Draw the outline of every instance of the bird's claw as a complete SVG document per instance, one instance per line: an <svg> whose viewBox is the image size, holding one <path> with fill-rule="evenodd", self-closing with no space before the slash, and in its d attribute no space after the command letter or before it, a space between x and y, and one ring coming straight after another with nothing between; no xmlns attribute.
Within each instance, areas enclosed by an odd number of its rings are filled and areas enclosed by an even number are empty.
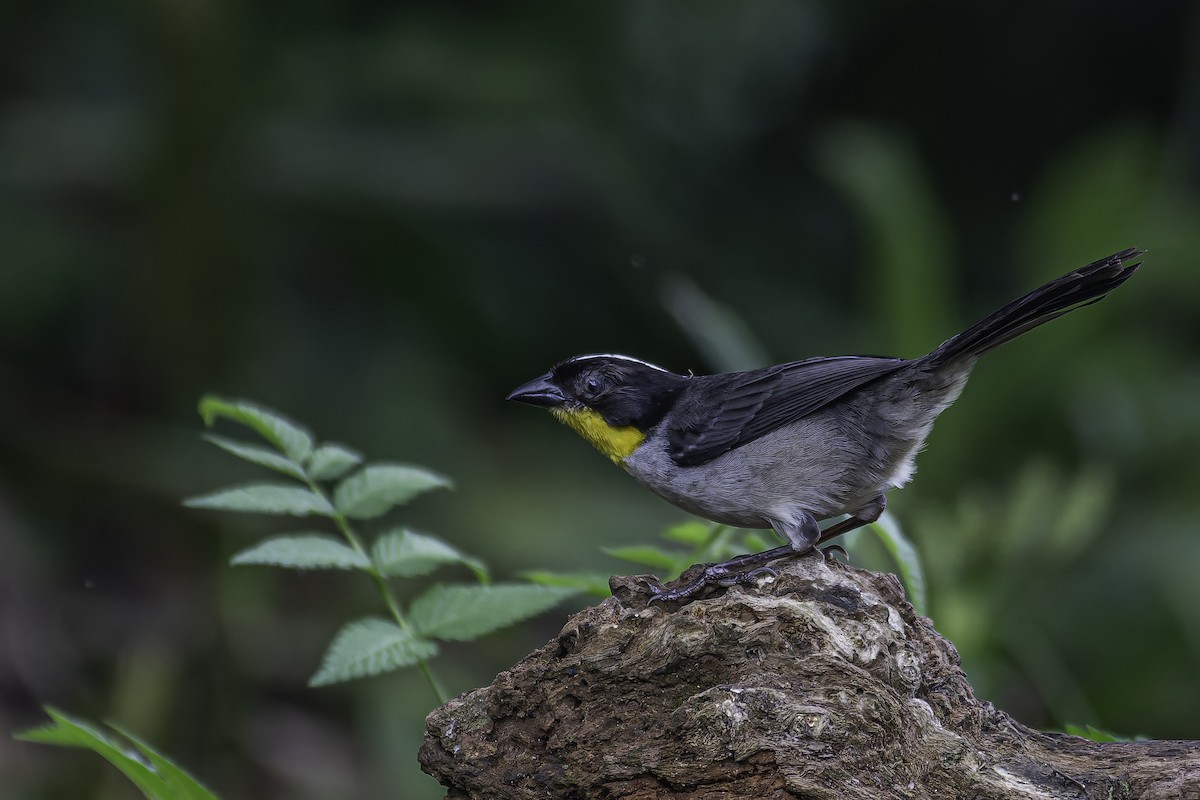
<svg viewBox="0 0 1200 800"><path fill-rule="evenodd" d="M711 564L706 566L700 576L690 583L678 588L668 589L660 585L650 585L650 603L661 602L675 602L693 597L707 586L713 584L723 587L751 584L762 575L778 576L777 572L769 566L763 566L743 572L732 572L721 564Z"/></svg>
<svg viewBox="0 0 1200 800"><path fill-rule="evenodd" d="M844 562L848 564L850 561L848 553L845 548L838 544L834 544L818 550L826 561L833 560L836 554L840 554Z"/></svg>
<svg viewBox="0 0 1200 800"><path fill-rule="evenodd" d="M680 588L669 589L660 585L649 585L650 595L649 603L668 603L686 599L697 593L707 584L707 580L703 577Z"/></svg>
<svg viewBox="0 0 1200 800"><path fill-rule="evenodd" d="M778 574L774 569L768 566L762 566L745 572L732 574L726 576L715 581L719 585L723 586L742 585L748 585L753 582L759 577L763 575L769 575L773 578L777 578Z"/></svg>

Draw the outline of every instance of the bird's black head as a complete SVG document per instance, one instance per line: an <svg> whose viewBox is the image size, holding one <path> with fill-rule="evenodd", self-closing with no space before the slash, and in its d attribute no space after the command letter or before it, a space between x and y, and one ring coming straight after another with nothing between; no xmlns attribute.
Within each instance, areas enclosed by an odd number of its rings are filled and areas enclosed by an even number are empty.
<svg viewBox="0 0 1200 800"><path fill-rule="evenodd" d="M589 409L598 413L613 427L635 427L645 431L661 420L687 379L644 361L625 356L604 354L578 356L557 364L551 371L523 385L511 393L508 399L534 405L569 411Z"/></svg>
<svg viewBox="0 0 1200 800"><path fill-rule="evenodd" d="M625 356L604 354L577 356L557 365L548 372L514 390L507 399L548 408L558 417L613 460L620 461L640 445L647 431L659 422L671 407L688 379L646 362Z"/></svg>

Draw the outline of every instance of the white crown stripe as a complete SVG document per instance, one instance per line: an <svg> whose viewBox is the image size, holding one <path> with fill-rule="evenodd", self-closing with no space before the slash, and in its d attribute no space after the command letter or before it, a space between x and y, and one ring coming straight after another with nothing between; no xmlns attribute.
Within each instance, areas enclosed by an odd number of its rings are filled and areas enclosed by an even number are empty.
<svg viewBox="0 0 1200 800"><path fill-rule="evenodd" d="M637 358L619 354L596 353L577 356L570 359L564 363L570 363L594 359L603 359L620 360L638 364L662 372L669 372L665 368Z"/></svg>

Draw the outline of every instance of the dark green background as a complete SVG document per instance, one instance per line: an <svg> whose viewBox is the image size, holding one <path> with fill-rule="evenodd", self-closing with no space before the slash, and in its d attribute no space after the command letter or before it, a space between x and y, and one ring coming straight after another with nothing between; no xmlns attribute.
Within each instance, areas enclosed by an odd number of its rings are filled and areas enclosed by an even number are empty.
<svg viewBox="0 0 1200 800"><path fill-rule="evenodd" d="M700 292L739 322L771 361L847 352L915 356L1004 302L1073 267L1130 245L1150 248L1145 269L1111 298L992 354L933 434L916 482L890 504L925 559L934 622L957 642L980 693L1030 724L1094 723L1130 735L1200 738L1200 454L1200 197L1200 18L1189 2L738 2L499 4L68 0L0 6L0 772L4 798L127 798L135 795L93 756L10 742L5 733L41 722L39 703L118 722L162 747L226 798L429 798L441 795L414 767L424 715L435 703L415 672L314 691L304 685L340 623L378 608L363 578L227 567L227 558L281 523L181 509L179 499L259 474L200 442L195 400L206 390L262 401L380 459L415 461L455 477L457 491L424 497L396 517L486 559L502 577L532 567L621 571L598 547L647 541L682 515L641 489L545 415L502 402L507 391L563 357L587 351L629 352L681 371L715 368L702 337L684 331L669 312ZM478 686L559 630L563 611L476 643L451 647L434 663L453 692ZM1072 496L1070 541L1041 545L1045 511ZM885 565L865 540L856 560Z"/></svg>

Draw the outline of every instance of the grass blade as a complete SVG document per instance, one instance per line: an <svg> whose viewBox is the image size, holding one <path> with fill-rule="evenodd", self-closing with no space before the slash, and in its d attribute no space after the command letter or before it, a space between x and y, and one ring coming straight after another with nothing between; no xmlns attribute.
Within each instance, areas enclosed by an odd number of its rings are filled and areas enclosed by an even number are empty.
<svg viewBox="0 0 1200 800"><path fill-rule="evenodd" d="M906 589L910 601L918 614L927 615L928 603L924 575L916 549L903 533L893 516L885 512L878 520L870 525L897 565L899 576Z"/></svg>

